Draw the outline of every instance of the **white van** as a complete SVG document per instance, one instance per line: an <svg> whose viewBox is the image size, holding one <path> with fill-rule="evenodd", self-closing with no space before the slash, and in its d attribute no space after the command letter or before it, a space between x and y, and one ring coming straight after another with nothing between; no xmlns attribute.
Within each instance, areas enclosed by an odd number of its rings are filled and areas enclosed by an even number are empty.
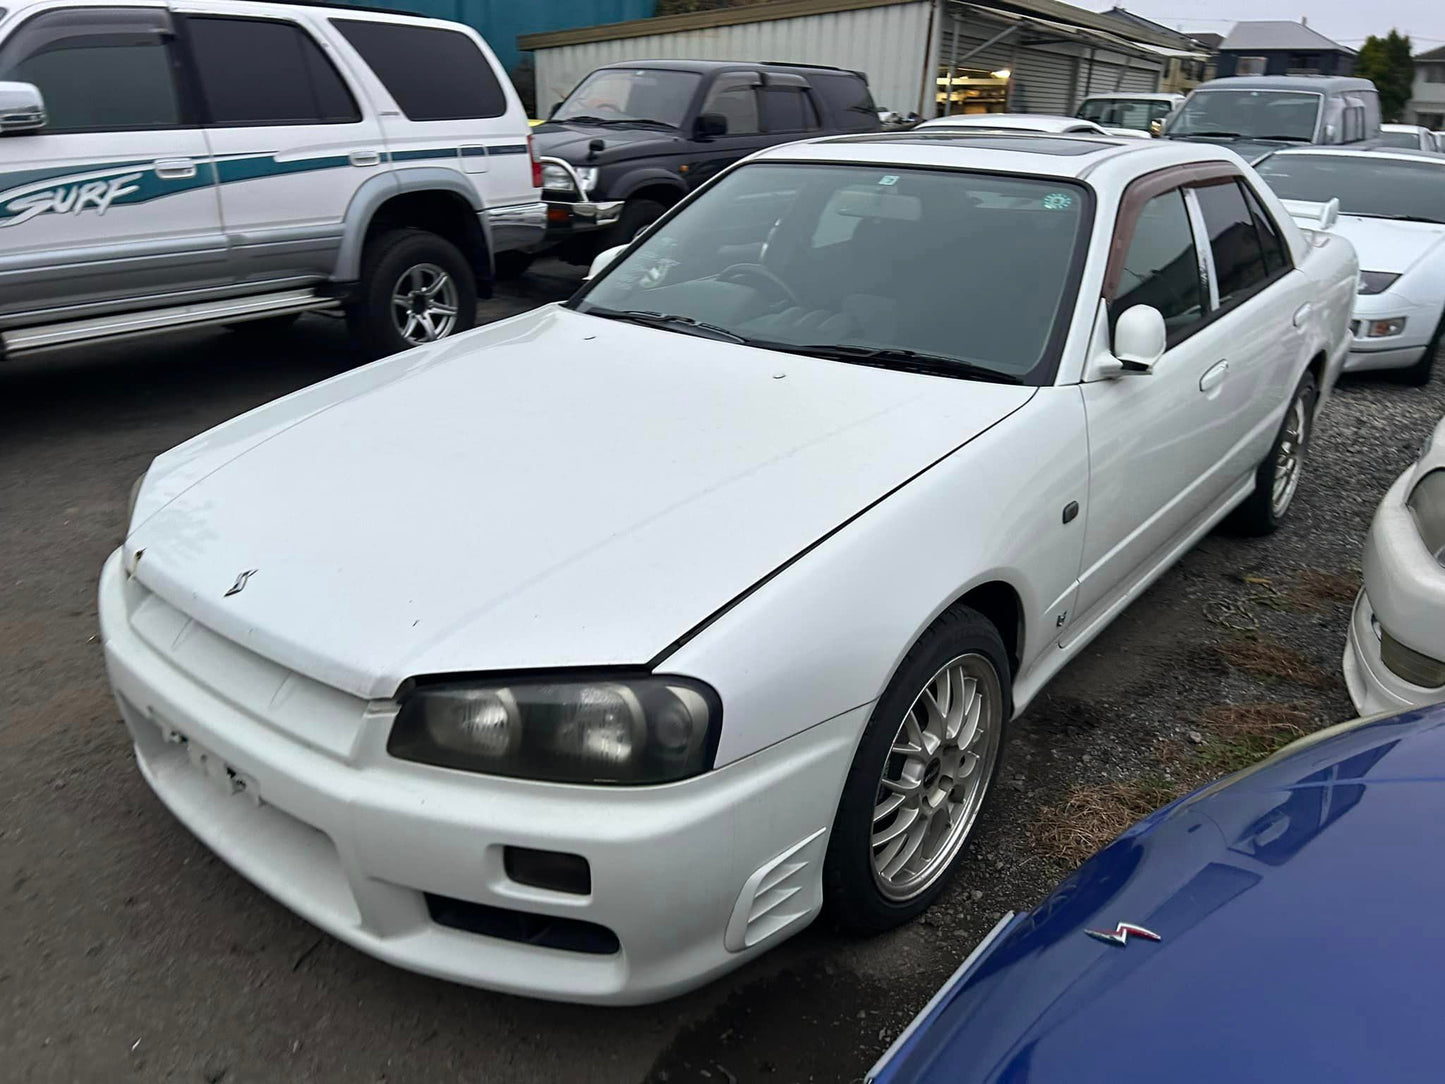
<svg viewBox="0 0 1445 1084"><path fill-rule="evenodd" d="M456 23L349 8L228 0L0 1L0 357L99 340L208 324L282 323L310 310L344 311L363 350L376 357L470 328L478 295L488 296L497 254L539 245L546 228L539 173L522 104L490 49L475 31Z"/></svg>

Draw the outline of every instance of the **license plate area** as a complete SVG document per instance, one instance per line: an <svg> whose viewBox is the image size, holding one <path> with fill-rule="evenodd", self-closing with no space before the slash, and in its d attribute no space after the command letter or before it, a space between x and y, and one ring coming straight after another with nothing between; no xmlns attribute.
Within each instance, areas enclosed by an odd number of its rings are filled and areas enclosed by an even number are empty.
<svg viewBox="0 0 1445 1084"><path fill-rule="evenodd" d="M212 785L225 794L243 798L258 807L263 804L259 788L254 778L236 768L156 714L153 718L161 732L162 741L167 745L175 747L186 756L192 768L202 774Z"/></svg>

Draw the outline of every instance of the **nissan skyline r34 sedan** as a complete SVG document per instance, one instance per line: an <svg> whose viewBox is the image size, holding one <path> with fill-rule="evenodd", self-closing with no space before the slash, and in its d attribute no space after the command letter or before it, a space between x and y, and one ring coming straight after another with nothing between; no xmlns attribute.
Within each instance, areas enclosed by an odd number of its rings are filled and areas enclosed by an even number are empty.
<svg viewBox="0 0 1445 1084"><path fill-rule="evenodd" d="M266 892L342 940L401 967L503 991L582 1002L645 1003L699 985L798 932L825 908L854 931L881 931L920 913L944 888L986 798L1008 725L1053 674L1201 536L1228 515L1244 532L1268 533L1291 508L1314 418L1344 359L1358 266L1347 240L1302 231L1241 158L1210 145L1034 135L904 132L823 139L766 150L726 172L622 249L605 253L573 299L386 359L260 407L159 456L136 487L126 540L101 573L100 611L108 670L146 781L187 827Z"/></svg>

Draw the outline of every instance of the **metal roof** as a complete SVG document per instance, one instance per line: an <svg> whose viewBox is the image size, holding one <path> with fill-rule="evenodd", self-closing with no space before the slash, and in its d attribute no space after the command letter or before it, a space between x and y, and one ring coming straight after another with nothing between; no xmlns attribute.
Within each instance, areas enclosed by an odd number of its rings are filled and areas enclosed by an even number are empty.
<svg viewBox="0 0 1445 1084"><path fill-rule="evenodd" d="M1302 23L1280 20L1238 22L1219 47L1220 51L1274 51L1278 50L1299 51L1334 51L1354 55L1354 50L1335 42Z"/></svg>

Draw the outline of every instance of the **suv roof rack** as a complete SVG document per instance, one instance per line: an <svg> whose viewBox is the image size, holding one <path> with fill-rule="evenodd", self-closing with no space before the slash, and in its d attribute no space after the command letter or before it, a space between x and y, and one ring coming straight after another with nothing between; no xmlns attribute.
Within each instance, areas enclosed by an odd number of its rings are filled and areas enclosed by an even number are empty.
<svg viewBox="0 0 1445 1084"><path fill-rule="evenodd" d="M850 71L835 65L786 61L767 60L760 63L769 66L784 66L798 68L837 71Z"/></svg>

